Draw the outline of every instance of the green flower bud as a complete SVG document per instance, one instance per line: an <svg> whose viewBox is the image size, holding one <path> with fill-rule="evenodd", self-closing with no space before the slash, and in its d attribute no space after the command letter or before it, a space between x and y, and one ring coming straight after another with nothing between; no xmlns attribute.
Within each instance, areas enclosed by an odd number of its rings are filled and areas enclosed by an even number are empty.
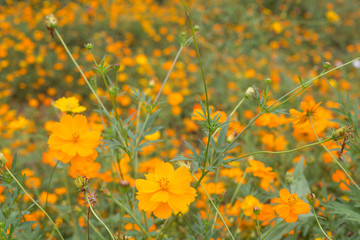
<svg viewBox="0 0 360 240"><path fill-rule="evenodd" d="M47 28L52 29L56 28L57 26L57 20L53 14L49 14L51 15L47 15L45 18L45 24Z"/></svg>
<svg viewBox="0 0 360 240"><path fill-rule="evenodd" d="M316 198L316 195L314 193L310 193L306 195L306 198L311 206L313 206L315 202Z"/></svg>
<svg viewBox="0 0 360 240"><path fill-rule="evenodd" d="M0 152L0 167L4 167L7 161L7 160L3 154L3 153Z"/></svg>
<svg viewBox="0 0 360 240"><path fill-rule="evenodd" d="M331 67L331 63L327 61L328 62L323 62L323 66L326 70L327 69Z"/></svg>
<svg viewBox="0 0 360 240"><path fill-rule="evenodd" d="M93 44L92 43L88 43L83 46L88 50L92 50L93 48Z"/></svg>

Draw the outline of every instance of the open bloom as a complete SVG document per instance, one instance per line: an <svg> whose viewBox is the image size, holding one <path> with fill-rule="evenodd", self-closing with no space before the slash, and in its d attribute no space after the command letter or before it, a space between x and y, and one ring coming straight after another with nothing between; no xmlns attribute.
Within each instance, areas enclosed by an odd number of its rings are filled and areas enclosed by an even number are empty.
<svg viewBox="0 0 360 240"><path fill-rule="evenodd" d="M281 189L280 192L280 198L276 198L275 197L274 202L279 204L275 206L274 205L274 209L279 216L279 217L284 218L285 222L291 223L292 222L296 222L299 214L305 214L309 212L310 210L310 205L298 198L297 194L293 193L292 195L287 189Z"/></svg>
<svg viewBox="0 0 360 240"><path fill-rule="evenodd" d="M155 167L155 172L145 175L146 180L140 179L136 180L135 184L138 191L136 197L139 201L139 209L149 212L153 212L155 216L162 219L169 218L174 210L175 213L187 211L189 204L195 200L196 194L196 190L190 186L191 176L189 169L183 166L176 169L169 163L164 163L164 162Z"/></svg>
<svg viewBox="0 0 360 240"><path fill-rule="evenodd" d="M79 102L75 97L71 97L67 98L63 97L55 101L54 106L60 110L60 111L65 112L79 113L84 111L87 109L83 106L81 106L80 107Z"/></svg>
<svg viewBox="0 0 360 240"><path fill-rule="evenodd" d="M311 99L312 100L301 102L301 108L303 111L304 112L300 112L294 109L290 109L290 114L294 117L293 119L294 125L302 125L309 121L309 116L311 116L312 120L315 121L319 118L319 111L321 108L320 106L321 102L315 104L315 101Z"/></svg>
<svg viewBox="0 0 360 240"><path fill-rule="evenodd" d="M59 156L64 155L73 158L78 155L81 157L88 157L96 152L95 148L99 145L100 137L100 131L90 131L89 127L88 122L85 116L81 115L75 115L75 117L68 115L64 115L61 119L59 123L54 123L52 129L52 133L49 138L48 142L50 150L54 150L59 152ZM60 159L58 160L64 159L64 156Z"/></svg>

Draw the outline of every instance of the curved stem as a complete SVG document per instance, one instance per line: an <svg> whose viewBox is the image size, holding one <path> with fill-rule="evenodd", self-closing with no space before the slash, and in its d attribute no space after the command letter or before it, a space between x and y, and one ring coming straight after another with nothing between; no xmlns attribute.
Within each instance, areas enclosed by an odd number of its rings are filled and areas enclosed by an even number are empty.
<svg viewBox="0 0 360 240"><path fill-rule="evenodd" d="M50 216L48 214L31 196L25 189L17 179L5 165L4 167L9 174L14 180L23 191L31 200L47 217L49 220L53 225L56 231L62 240L64 240L64 239L59 230L57 226Z"/></svg>
<svg viewBox="0 0 360 240"><path fill-rule="evenodd" d="M326 239L332 240L332 238L328 236L324 230L323 229L319 221L315 211L314 207L312 207L312 210L317 223L324 236L326 237Z"/></svg>
<svg viewBox="0 0 360 240"><path fill-rule="evenodd" d="M328 149L323 143L321 143L322 147L327 151L332 158L340 168L346 175L349 179L356 187L360 192L360 187L358 185L353 179L343 166L341 164L332 154ZM311 116L309 116L310 124L311 122L312 129L317 139L320 141L320 140L316 132L312 121Z"/></svg>
<svg viewBox="0 0 360 240"><path fill-rule="evenodd" d="M85 196L88 203L90 209L93 214L97 219L105 228L108 232L111 237L112 240L116 240L115 239L113 235L107 226L98 216L95 212L91 205L91 204L87 195L87 192L85 192Z"/></svg>
<svg viewBox="0 0 360 240"><path fill-rule="evenodd" d="M286 220L282 220L282 221L273 226L262 239L263 240L278 226Z"/></svg>
<svg viewBox="0 0 360 240"><path fill-rule="evenodd" d="M239 183L238 183L233 195L230 201L230 203L232 206L236 198L236 196L238 192L239 191L242 184L245 178L246 178L247 172L245 172L242 177Z"/></svg>
<svg viewBox="0 0 360 240"><path fill-rule="evenodd" d="M313 83L313 82L319 78L345 66L350 64L358 60L360 60L360 57L359 57L336 67L332 69L322 73L315 77L300 85L295 88L281 97L270 105L268 108L269 111L273 110L276 107L280 105L281 104L279 104L275 106L275 104L281 101L281 100L304 86L308 86ZM297 95L303 91L299 91L299 92L294 95Z"/></svg>
<svg viewBox="0 0 360 240"><path fill-rule="evenodd" d="M324 143L325 142L329 141L333 139L334 138L330 137L323 140L320 139L318 142L313 143L296 148L282 151L259 151L243 155L243 156L236 158L233 159L228 163L238 160L251 156L259 154L282 154L294 152L298 150L299 150L313 146Z"/></svg>
<svg viewBox="0 0 360 240"><path fill-rule="evenodd" d="M185 47L181 46L176 55L172 65L171 65L170 69L165 78L157 95L153 103L153 105L156 105L160 96L165 85L170 76L171 73L180 55L180 54L184 48Z"/></svg>
<svg viewBox="0 0 360 240"><path fill-rule="evenodd" d="M49 182L48 182L46 195L45 208L44 206L45 212L47 208L48 196L49 190L51 181L56 168L58 165L58 163L61 161L57 161L55 166L54 167L50 176Z"/></svg>
<svg viewBox="0 0 360 240"><path fill-rule="evenodd" d="M235 239L226 223L223 217L214 203L209 195L206 190L200 182L200 185L202 188L204 192L208 198L211 204L212 205L219 216L224 224L224 225L228 232L231 238L231 239L235 240ZM192 174L193 178L197 181L199 180Z"/></svg>
<svg viewBox="0 0 360 240"><path fill-rule="evenodd" d="M152 238L149 234L148 232L141 223L129 209L123 204L117 200L113 198L110 198L110 199L126 211L131 217L132 218L134 219L136 223L142 230L149 239L153 239Z"/></svg>

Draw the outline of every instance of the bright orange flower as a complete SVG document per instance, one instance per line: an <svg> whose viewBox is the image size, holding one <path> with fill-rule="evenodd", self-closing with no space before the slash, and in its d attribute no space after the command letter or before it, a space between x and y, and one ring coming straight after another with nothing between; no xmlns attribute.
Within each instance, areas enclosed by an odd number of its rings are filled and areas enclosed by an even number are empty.
<svg viewBox="0 0 360 240"><path fill-rule="evenodd" d="M136 180L135 184L138 191L136 197L139 201L139 209L149 212L153 212L155 216L162 219L170 217L173 210L176 213L187 211L189 204L195 200L196 190L190 186L191 179L191 175L188 169L184 166L180 167L175 170L171 164L164 162L155 168L155 172L145 175L146 180L140 179Z"/></svg>
<svg viewBox="0 0 360 240"><path fill-rule="evenodd" d="M48 142L50 150L57 150L61 152L70 157L75 157L77 154L82 157L86 157L96 152L95 148L99 145L100 133L99 131L90 131L86 117L82 115L77 115L73 117L69 115L66 115L61 118L60 123L55 123L52 129L52 133L49 138Z"/></svg>
<svg viewBox="0 0 360 240"><path fill-rule="evenodd" d="M65 112L79 113L84 111L87 109L83 106L80 106L79 103L78 99L74 98L76 97L71 97L67 98L63 97L55 101L54 106L60 110L60 111Z"/></svg>
<svg viewBox="0 0 360 240"><path fill-rule="evenodd" d="M311 100L301 102L301 108L303 111L304 112L300 112L294 109L290 109L290 114L294 117L293 119L294 125L302 125L309 121L309 116L311 116L312 120L315 121L319 118L318 110L322 108L323 107L320 107L321 102L320 102L316 104L314 100L310 99Z"/></svg>
<svg viewBox="0 0 360 240"><path fill-rule="evenodd" d="M310 205L298 198L298 195L294 193L292 194L286 189L281 189L280 192L280 198L276 198L275 197L274 202L279 204L275 206L274 205L274 209L279 216L279 217L284 218L285 222L291 223L292 222L296 222L298 218L298 215L308 213L310 210Z"/></svg>

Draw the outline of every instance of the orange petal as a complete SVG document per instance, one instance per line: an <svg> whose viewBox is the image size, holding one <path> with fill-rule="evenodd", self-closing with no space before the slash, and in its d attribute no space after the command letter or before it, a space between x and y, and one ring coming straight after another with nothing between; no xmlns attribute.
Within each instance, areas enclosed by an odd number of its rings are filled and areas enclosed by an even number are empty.
<svg viewBox="0 0 360 240"><path fill-rule="evenodd" d="M167 202L169 198L169 193L167 191L161 190L160 190L151 197L150 201L157 202Z"/></svg>
<svg viewBox="0 0 360 240"><path fill-rule="evenodd" d="M156 167L155 172L155 178L159 181L160 179L167 178L169 181L171 176L171 179L174 173L174 169L173 166L169 163L163 163Z"/></svg>
<svg viewBox="0 0 360 240"><path fill-rule="evenodd" d="M161 189L160 188L159 185L155 182L150 181L141 179L139 179L135 181L135 185L138 191L144 193L152 193L157 191Z"/></svg>
<svg viewBox="0 0 360 240"><path fill-rule="evenodd" d="M172 209L170 207L167 203L160 203L158 206L153 212L155 216L161 219L165 219L170 217L172 213Z"/></svg>
<svg viewBox="0 0 360 240"><path fill-rule="evenodd" d="M285 222L289 223L296 222L298 218L298 215L294 214L296 213L290 212L288 216L284 219L285 221Z"/></svg>
<svg viewBox="0 0 360 240"><path fill-rule="evenodd" d="M293 206L292 208L292 212L294 212L296 214L305 214L309 212L310 210L310 205L303 201L299 199Z"/></svg>

